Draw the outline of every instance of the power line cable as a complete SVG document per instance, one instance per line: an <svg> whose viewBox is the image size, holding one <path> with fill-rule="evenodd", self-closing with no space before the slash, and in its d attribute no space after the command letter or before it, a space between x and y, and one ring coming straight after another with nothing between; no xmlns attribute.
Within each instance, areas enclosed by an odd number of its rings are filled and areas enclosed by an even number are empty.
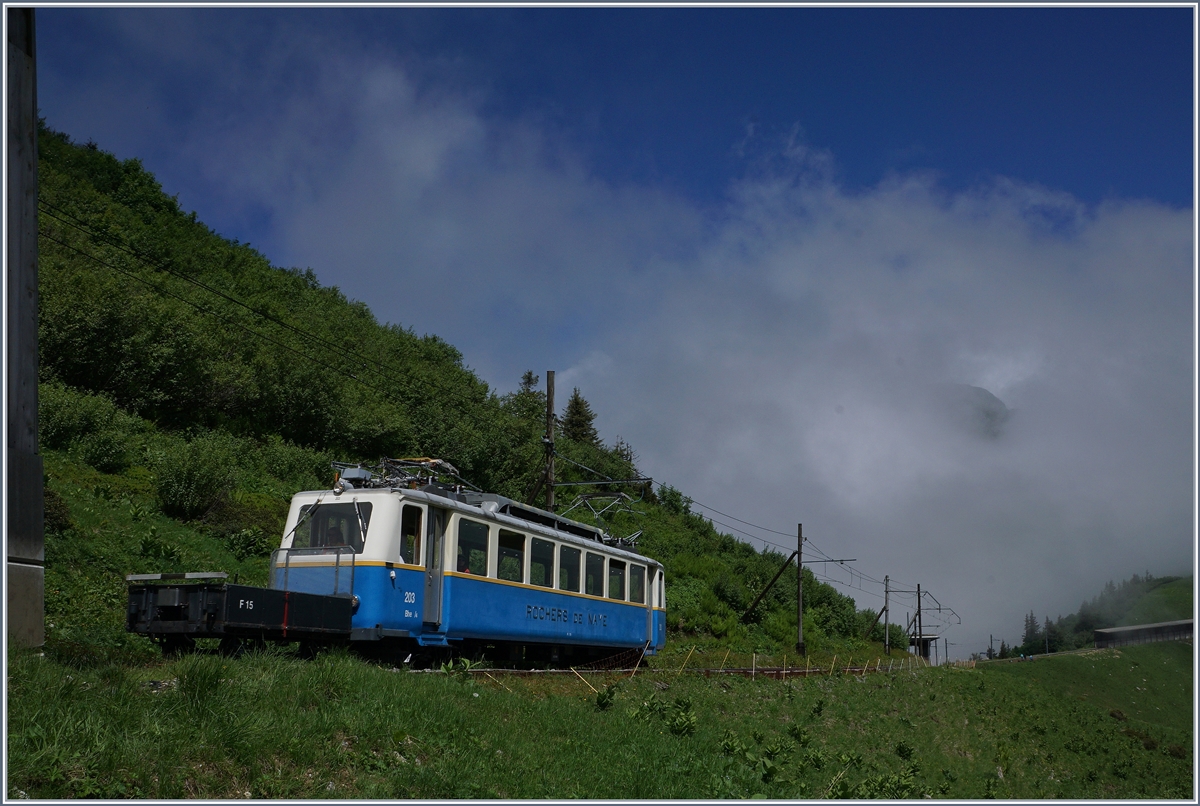
<svg viewBox="0 0 1200 806"><path fill-rule="evenodd" d="M762 531L786 537L793 537L794 535L765 527L749 522L728 514L699 502L694 499L690 499L692 503L700 507L736 521L743 524ZM670 486L664 484L661 486Z"/></svg>

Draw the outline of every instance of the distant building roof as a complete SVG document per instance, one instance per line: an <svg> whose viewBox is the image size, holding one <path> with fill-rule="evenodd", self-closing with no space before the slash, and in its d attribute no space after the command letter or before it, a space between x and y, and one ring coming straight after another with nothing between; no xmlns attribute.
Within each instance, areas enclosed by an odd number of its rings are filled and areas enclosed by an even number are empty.
<svg viewBox="0 0 1200 806"><path fill-rule="evenodd" d="M1136 625L1129 625L1125 626L1101 629L1096 629L1094 633L1102 633L1108 635L1116 635L1120 633L1160 628L1172 628L1193 625L1193 619L1182 620Z"/></svg>

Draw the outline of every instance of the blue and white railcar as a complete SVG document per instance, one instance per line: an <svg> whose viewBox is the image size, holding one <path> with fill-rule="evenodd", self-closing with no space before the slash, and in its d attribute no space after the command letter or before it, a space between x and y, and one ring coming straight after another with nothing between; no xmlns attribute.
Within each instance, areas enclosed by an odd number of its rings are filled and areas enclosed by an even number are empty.
<svg viewBox="0 0 1200 806"><path fill-rule="evenodd" d="M355 603L350 640L431 653L481 654L495 660L566 661L596 657L625 649L640 649L653 655L665 642L665 590L662 564L619 545L597 528L499 496L431 483L403 486L405 478L379 478L360 468L345 469L333 490L302 492L293 497L281 547L273 556L271 587L315 593L352 595Z"/></svg>

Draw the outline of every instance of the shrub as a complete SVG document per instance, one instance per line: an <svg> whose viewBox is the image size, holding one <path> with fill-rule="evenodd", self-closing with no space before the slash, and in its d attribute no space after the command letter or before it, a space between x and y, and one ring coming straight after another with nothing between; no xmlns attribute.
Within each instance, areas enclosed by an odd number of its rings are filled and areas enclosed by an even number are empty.
<svg viewBox="0 0 1200 806"><path fill-rule="evenodd" d="M151 462L155 477L156 490L163 512L169 516L192 519L206 512L227 496L232 488L236 458L236 440L220 432L212 432L197 437L190 442L174 439L168 441L151 455Z"/></svg>
<svg viewBox="0 0 1200 806"><path fill-rule="evenodd" d="M255 526L232 533L226 538L226 542L231 552L240 562L252 557L269 556L274 549L278 547L279 539L273 534L268 534Z"/></svg>
<svg viewBox="0 0 1200 806"><path fill-rule="evenodd" d="M244 464L254 472L265 474L284 482L288 487L296 490L324 488L333 484L332 456L328 453L297 446L275 435L269 435L263 444L255 452L250 462Z"/></svg>
<svg viewBox="0 0 1200 806"><path fill-rule="evenodd" d="M204 521L215 534L229 541L237 533L251 531L270 536L277 542L287 515L289 502L277 496L263 493L252 493L236 490L230 495L221 497L205 512Z"/></svg>
<svg viewBox="0 0 1200 806"><path fill-rule="evenodd" d="M129 466L129 447L132 439L146 427L141 420L122 411L108 398L102 395L84 393L59 384L39 384L39 442L46 448L66 450L101 472L119 472Z"/></svg>
<svg viewBox="0 0 1200 806"><path fill-rule="evenodd" d="M73 528L74 524L71 519L69 509L63 498L54 490L48 487L44 491L44 529L47 534L61 534Z"/></svg>

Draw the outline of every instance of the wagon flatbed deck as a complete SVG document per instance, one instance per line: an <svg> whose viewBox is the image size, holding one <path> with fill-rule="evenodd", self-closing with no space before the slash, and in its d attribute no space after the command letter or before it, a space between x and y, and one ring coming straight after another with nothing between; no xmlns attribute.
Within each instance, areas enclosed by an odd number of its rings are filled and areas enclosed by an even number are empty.
<svg viewBox="0 0 1200 806"><path fill-rule="evenodd" d="M225 582L225 573L130 575L126 625L128 631L157 639L166 649L187 647L197 638L242 639L265 641L335 641L349 638L351 633L352 601L349 595L326 595L256 587Z"/></svg>

